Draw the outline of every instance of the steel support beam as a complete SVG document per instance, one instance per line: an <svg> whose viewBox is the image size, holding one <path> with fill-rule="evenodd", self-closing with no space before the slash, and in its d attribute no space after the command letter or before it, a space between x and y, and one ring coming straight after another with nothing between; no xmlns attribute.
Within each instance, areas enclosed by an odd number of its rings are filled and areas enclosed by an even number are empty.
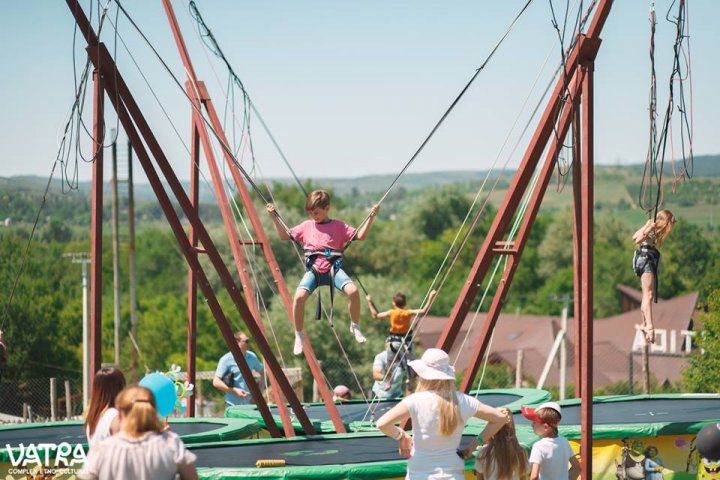
<svg viewBox="0 0 720 480"><path fill-rule="evenodd" d="M104 81L101 67L96 64L93 74L93 155L91 204L90 291L90 370L89 375L91 389L95 375L102 365L102 274L103 186L104 180L103 167L104 159L103 145L105 129L104 120Z"/></svg>
<svg viewBox="0 0 720 480"><path fill-rule="evenodd" d="M197 327L197 284L193 268L188 268L187 295L187 325L188 331L186 339L187 346L186 363L187 381L196 386L196 349ZM191 122L190 169L190 195L189 200L196 212L199 212L199 169L200 155L199 134L195 125L196 121L193 114ZM197 256L198 236L196 230L191 224L188 230L188 238L191 251ZM195 394L192 400L187 402L186 417L195 417Z"/></svg>

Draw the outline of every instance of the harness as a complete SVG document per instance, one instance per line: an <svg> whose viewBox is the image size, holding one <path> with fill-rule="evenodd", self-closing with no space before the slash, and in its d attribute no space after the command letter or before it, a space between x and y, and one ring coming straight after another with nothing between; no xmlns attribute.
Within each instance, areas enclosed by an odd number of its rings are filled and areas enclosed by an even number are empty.
<svg viewBox="0 0 720 480"><path fill-rule="evenodd" d="M654 303L657 303L658 276L658 268L660 260L660 252L655 248L644 244L635 250L633 258L633 269L636 275L639 277L645 272L645 268L649 265L653 274L653 299Z"/></svg>
<svg viewBox="0 0 720 480"><path fill-rule="evenodd" d="M318 256L323 256L331 263L331 267L328 273L330 278L330 322L332 326L333 320L334 288L334 281L336 273L342 268L343 250L335 250L328 248L318 250L304 249L305 267L307 272L313 272L318 287L318 291L316 309L316 320L320 320L322 308L320 290L320 273L315 266L315 261Z"/></svg>

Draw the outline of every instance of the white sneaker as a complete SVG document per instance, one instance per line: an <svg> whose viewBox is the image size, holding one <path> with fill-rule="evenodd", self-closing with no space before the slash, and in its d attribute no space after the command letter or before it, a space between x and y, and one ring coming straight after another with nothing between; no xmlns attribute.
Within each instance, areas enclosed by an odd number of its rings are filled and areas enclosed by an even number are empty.
<svg viewBox="0 0 720 480"><path fill-rule="evenodd" d="M350 332L354 335L355 339L358 343L364 343L366 342L366 338L361 331L359 326L357 323L351 322L350 327Z"/></svg>
<svg viewBox="0 0 720 480"><path fill-rule="evenodd" d="M300 331L301 332L295 332L295 338L293 350L294 355L298 356L302 354L303 350L304 332Z"/></svg>

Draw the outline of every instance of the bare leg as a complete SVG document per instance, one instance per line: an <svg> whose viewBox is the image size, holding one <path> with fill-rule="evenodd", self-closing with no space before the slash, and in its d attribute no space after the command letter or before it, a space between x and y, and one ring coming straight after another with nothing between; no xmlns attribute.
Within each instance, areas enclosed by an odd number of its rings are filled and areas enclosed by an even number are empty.
<svg viewBox="0 0 720 480"><path fill-rule="evenodd" d="M351 321L355 323L359 323L360 319L360 299L358 290L356 286L352 283L347 283L343 288L343 292L347 295L348 299L348 309Z"/></svg>
<svg viewBox="0 0 720 480"><path fill-rule="evenodd" d="M360 299L357 287L353 283L348 283L343 287L343 291L348 297L348 309L351 320L350 329L351 333L354 335L355 339L358 343L362 343L366 342L366 338L361 331L358 324L360 319Z"/></svg>
<svg viewBox="0 0 720 480"><path fill-rule="evenodd" d="M652 305L653 297L654 277L654 273L643 273L641 277L642 296L641 307L641 311L643 319L643 330L645 334L645 338L648 343L654 343L655 339L654 328L652 317Z"/></svg>
<svg viewBox="0 0 720 480"><path fill-rule="evenodd" d="M309 291L303 288L298 288L293 299L293 323L295 331L298 332L303 330L304 320L304 312L305 304L307 299L310 295Z"/></svg>

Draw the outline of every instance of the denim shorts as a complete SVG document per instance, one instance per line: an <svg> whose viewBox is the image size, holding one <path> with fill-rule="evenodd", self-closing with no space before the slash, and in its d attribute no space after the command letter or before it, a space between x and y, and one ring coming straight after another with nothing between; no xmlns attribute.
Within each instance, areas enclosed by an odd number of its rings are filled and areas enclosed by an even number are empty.
<svg viewBox="0 0 720 480"><path fill-rule="evenodd" d="M317 278L315 272L311 271L306 271L297 288L300 289L304 289L311 293L318 287L317 279L319 280L319 285L323 286L330 285L330 272L317 274ZM335 272L333 285L339 290L342 291L345 285L353 283L348 275L341 268Z"/></svg>

